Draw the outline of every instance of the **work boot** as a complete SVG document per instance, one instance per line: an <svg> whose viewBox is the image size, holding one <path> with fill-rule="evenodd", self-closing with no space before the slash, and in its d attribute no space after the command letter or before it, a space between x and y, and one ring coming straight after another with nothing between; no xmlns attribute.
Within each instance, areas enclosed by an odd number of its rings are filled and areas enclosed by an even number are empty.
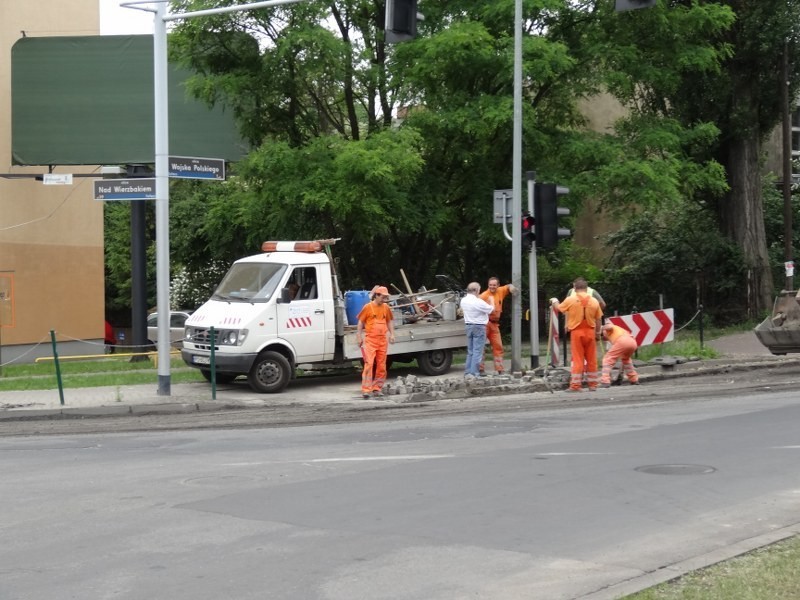
<svg viewBox="0 0 800 600"><path fill-rule="evenodd" d="M369 399L371 398L370 394L366 393L363 393L362 396L363 399Z"/></svg>
<svg viewBox="0 0 800 600"><path fill-rule="evenodd" d="M374 390L372 393L373 397L383 397L384 395L384 393L380 390Z"/></svg>

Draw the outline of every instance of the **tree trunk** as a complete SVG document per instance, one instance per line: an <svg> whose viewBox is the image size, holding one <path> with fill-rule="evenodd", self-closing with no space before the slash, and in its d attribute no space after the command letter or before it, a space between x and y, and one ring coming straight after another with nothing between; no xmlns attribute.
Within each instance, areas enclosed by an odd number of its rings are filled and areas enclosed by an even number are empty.
<svg viewBox="0 0 800 600"><path fill-rule="evenodd" d="M721 204L719 217L722 232L742 250L747 270L746 290L744 289L748 318L760 318L764 311L771 309L773 301L773 286L771 270L767 250L763 211L759 162L761 147L758 136L758 132L754 130L747 139L730 140L728 147L727 173L731 190L725 203Z"/></svg>

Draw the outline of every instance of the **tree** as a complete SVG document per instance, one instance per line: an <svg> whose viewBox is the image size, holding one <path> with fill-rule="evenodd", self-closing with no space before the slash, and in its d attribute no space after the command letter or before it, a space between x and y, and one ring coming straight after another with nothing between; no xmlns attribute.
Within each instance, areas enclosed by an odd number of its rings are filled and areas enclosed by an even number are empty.
<svg viewBox="0 0 800 600"><path fill-rule="evenodd" d="M257 247L255 242L271 237L343 237L345 284L371 286L405 267L414 283L426 281L436 272L449 272L464 280L508 273L511 247L491 220L491 190L511 185L514 0L445 0L427 5L419 39L389 49L382 41L383 3L375 0L336 0L222 15L181 22L171 37L171 51L199 72L191 90L210 102L221 102L233 109L243 132L258 150L234 169L233 179L212 191L190 191L185 199L174 196L173 206L186 201L186 210L175 208L191 226L191 235L175 235L174 252L187 265ZM730 11L692 6L650 26L664 43L657 56L645 60L635 45L640 40L617 23L611 0L571 2L560 0L525 0L524 169L535 168L540 178L572 186L571 202L593 195L615 210L626 211L630 205L676 203L686 196L700 202L724 193L724 173L710 152L719 130L709 121L684 122L668 111L669 100L656 83L675 93L681 76L718 69L728 46L722 41L708 43L709 33L719 38L730 23ZM613 133L588 133L577 101L608 88L635 110ZM173 3L176 13L201 8L201 3L187 0ZM636 104L645 92L662 103L654 108ZM629 69L625 57L641 62L641 72Z"/></svg>
<svg viewBox="0 0 800 600"><path fill-rule="evenodd" d="M510 247L491 221L491 190L508 186L511 171L513 28L513 0L493 4L449 0L426 8L427 37L389 50L383 43L381 2L353 1L321 2L186 21L175 32L172 50L200 73L192 89L210 102L223 102L234 107L244 132L259 148L235 170L241 179L227 198L223 237L248 238L267 234L342 237L348 255L359 257L363 266L344 265L353 284L370 285L405 266L413 282L421 282L442 271L467 279L508 271ZM535 101L539 127L554 129L580 121L574 98L589 67L575 68L562 43L552 44L541 34L527 40L531 65L544 81ZM530 20L531 32L542 31L553 0L536 2ZM534 136L533 106L527 110L527 130ZM195 9L194 2L176 3L176 11ZM212 207L203 218L208 226L218 213ZM333 14L334 27L325 27L323 13ZM551 137L536 146L546 147Z"/></svg>
<svg viewBox="0 0 800 600"><path fill-rule="evenodd" d="M713 124L720 133L714 144L697 147L687 146L698 162L713 160L724 167L729 189L720 196L716 190L699 191L689 197L714 212L719 230L741 249L747 271L741 290L750 316L755 317L772 306L773 286L764 224L761 177L762 144L780 120L780 64L785 40L797 40L800 23L800 0L732 0L702 3L688 0L672 0L659 3L657 8L626 13L607 23L603 30L617 44L609 55L609 89L632 109L633 117L670 118L688 128L700 123ZM795 97L800 81L800 46L792 42L791 97ZM715 68L696 68L710 60L708 41L717 49L717 57L710 62ZM704 34L704 41L686 36L688 29Z"/></svg>

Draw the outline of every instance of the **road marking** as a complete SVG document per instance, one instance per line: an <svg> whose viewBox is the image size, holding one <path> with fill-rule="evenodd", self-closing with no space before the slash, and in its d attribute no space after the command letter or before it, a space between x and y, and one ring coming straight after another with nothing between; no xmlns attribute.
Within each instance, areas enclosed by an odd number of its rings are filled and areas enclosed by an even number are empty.
<svg viewBox="0 0 800 600"><path fill-rule="evenodd" d="M429 455L408 455L386 456L350 457L306 459L269 461L227 463L221 465L228 467L256 466L272 464L309 463L344 462L375 461L423 460L429 459L450 458L455 458L454 454L433 454Z"/></svg>
<svg viewBox="0 0 800 600"><path fill-rule="evenodd" d="M616 453L604 452L552 452L550 453L540 453L536 456L593 456L612 455Z"/></svg>
<svg viewBox="0 0 800 600"><path fill-rule="evenodd" d="M322 463L327 462L372 461L412 460L446 458L452 458L456 455L446 454L434 455L409 455L387 456L357 457L327 458L313 459L305 461L297 461L299 462Z"/></svg>

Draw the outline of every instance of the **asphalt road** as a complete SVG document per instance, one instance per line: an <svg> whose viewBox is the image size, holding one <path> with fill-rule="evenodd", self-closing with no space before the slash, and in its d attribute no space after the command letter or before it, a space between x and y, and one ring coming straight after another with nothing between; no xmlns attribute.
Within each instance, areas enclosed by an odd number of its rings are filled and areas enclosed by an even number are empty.
<svg viewBox="0 0 800 600"><path fill-rule="evenodd" d="M544 394L536 398L484 398L403 408L308 415L317 425L264 428L257 423L259 411L227 411L218 425L179 431L7 437L0 440L3 493L0 598L94 598L402 600L611 598L798 531L800 516L797 369L727 375L620 390L601 400Z"/></svg>

